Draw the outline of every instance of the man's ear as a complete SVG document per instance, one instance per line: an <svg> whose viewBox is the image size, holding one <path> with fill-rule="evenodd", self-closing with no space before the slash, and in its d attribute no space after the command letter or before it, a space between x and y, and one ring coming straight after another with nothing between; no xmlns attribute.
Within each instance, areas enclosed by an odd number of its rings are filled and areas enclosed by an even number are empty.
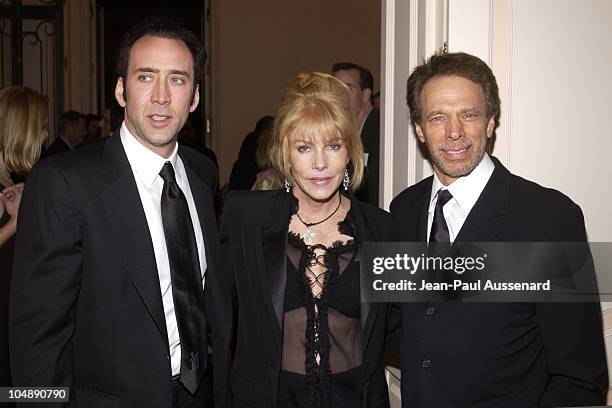
<svg viewBox="0 0 612 408"><path fill-rule="evenodd" d="M121 107L125 108L126 104L126 97L125 93L124 82L122 77L118 77L115 89L115 97L117 101Z"/></svg>
<svg viewBox="0 0 612 408"><path fill-rule="evenodd" d="M416 130L417 137L421 143L426 143L423 130L420 124L416 123L415 126L415 132Z"/></svg>
<svg viewBox="0 0 612 408"><path fill-rule="evenodd" d="M196 108L198 104L200 99L199 90L199 85L196 84L194 91L194 93L192 103L190 107L190 112L193 112Z"/></svg>
<svg viewBox="0 0 612 408"><path fill-rule="evenodd" d="M488 122L486 131L487 133L487 137L488 139L492 138L495 127L495 121L494 117L491 117Z"/></svg>
<svg viewBox="0 0 612 408"><path fill-rule="evenodd" d="M370 101L371 103L372 91L372 90L368 88L366 88L363 92L363 101L364 103L368 101Z"/></svg>

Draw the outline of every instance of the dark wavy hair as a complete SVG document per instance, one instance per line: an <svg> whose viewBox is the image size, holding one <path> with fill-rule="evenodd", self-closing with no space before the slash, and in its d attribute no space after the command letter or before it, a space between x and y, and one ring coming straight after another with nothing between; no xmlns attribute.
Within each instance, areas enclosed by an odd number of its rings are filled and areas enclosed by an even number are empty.
<svg viewBox="0 0 612 408"><path fill-rule="evenodd" d="M146 19L140 22L127 32L122 39L117 57L116 70L116 76L121 77L125 79L127 75L130 51L135 42L141 38L148 35L162 38L182 41L188 48L193 58L194 76L194 86L200 84L203 75L206 58L206 52L200 40L188 29L176 20L168 18L160 18L159 17Z"/></svg>
<svg viewBox="0 0 612 408"><path fill-rule="evenodd" d="M422 114L421 95L425 85L431 78L449 76L458 76L469 80L481 86L485 94L487 109L486 116L495 118L495 127L499 125L500 105L498 86L494 74L484 61L477 57L466 53L450 53L432 56L423 64L414 69L407 82L407 99L412 125L421 124Z"/></svg>

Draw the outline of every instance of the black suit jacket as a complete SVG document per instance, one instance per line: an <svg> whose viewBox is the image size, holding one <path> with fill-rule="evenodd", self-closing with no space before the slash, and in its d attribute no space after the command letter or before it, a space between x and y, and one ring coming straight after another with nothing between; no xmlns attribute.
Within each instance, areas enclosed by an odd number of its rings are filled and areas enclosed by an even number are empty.
<svg viewBox="0 0 612 408"><path fill-rule="evenodd" d="M84 407L172 407L170 358L166 327L156 263L151 238L135 180L118 134L105 142L91 145L69 154L54 156L39 163L29 177L24 191L19 214L15 261L10 304L10 334L11 362L14 384L21 386L71 386L71 406ZM184 163L203 232L208 267L206 277L217 272L218 237L211 193L216 180L215 166L207 159L190 149L179 147L179 154Z"/></svg>
<svg viewBox="0 0 612 408"><path fill-rule="evenodd" d="M401 307L402 329L401 338L402 400L405 407L518 407L596 405L603 403L606 372L606 363L599 303L465 303L429 304L403 303ZM495 170L456 238L456 242L583 242L586 238L583 216L580 208L567 197L555 190L545 188L511 174L494 158ZM427 214L432 185L432 176L406 190L393 200L391 207L401 241L426 242Z"/></svg>
<svg viewBox="0 0 612 408"><path fill-rule="evenodd" d="M278 384L282 361L283 329L288 227L293 201L292 194L281 191L265 191L247 192L235 191L227 197L222 230L225 258L233 266L224 284L225 292L233 296L225 296L225 321L232 321L232 305L237 314L234 321L235 329L235 344L232 348L233 361L225 354L217 353L222 349L227 350L230 343L230 327L220 328L213 327L213 335L220 335L213 343L216 367L227 367L230 380L232 407L250 407L272 408L277 406ZM364 407L388 407L388 395L384 374L383 355L389 310L388 304L362 303L362 342L364 383L362 400ZM352 198L351 203L355 218L356 229L361 242L394 240L393 228L389 214L380 209ZM225 384L217 383L217 391L222 398Z"/></svg>
<svg viewBox="0 0 612 408"><path fill-rule="evenodd" d="M364 180L362 185L356 194L357 198L361 200L369 203L377 207L379 206L379 172L380 160L379 156L380 148L380 111L376 108L372 108L364 123L361 133L362 143L363 141L364 152L368 154L368 161L365 169Z"/></svg>
<svg viewBox="0 0 612 408"><path fill-rule="evenodd" d="M72 150L61 137L57 137L49 146L42 156L44 158L52 156L61 153L67 152Z"/></svg>

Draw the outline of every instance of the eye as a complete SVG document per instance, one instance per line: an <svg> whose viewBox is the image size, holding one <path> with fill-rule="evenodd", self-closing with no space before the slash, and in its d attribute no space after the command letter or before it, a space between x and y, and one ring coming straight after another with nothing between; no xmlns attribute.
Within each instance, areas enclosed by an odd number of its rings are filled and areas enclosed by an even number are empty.
<svg viewBox="0 0 612 408"><path fill-rule="evenodd" d="M342 144L340 143L333 143L329 145L328 146L328 147L330 150L337 151L342 149Z"/></svg>
<svg viewBox="0 0 612 408"><path fill-rule="evenodd" d="M440 123L444 121L445 117L442 115L434 115L436 116L432 116L429 120L429 122L434 123Z"/></svg>
<svg viewBox="0 0 612 408"><path fill-rule="evenodd" d="M463 114L463 118L467 120L472 120L477 118L478 117L478 113L476 112L466 112L464 113Z"/></svg>
<svg viewBox="0 0 612 408"><path fill-rule="evenodd" d="M147 82L152 80L153 79L151 75L143 74L139 75L138 76L138 80L142 82Z"/></svg>
<svg viewBox="0 0 612 408"><path fill-rule="evenodd" d="M186 82L184 78L178 77L172 77L171 80L171 82L178 85L182 85Z"/></svg>
<svg viewBox="0 0 612 408"><path fill-rule="evenodd" d="M305 153L309 151L310 149L310 147L306 145L300 145L297 147L297 151L300 153Z"/></svg>

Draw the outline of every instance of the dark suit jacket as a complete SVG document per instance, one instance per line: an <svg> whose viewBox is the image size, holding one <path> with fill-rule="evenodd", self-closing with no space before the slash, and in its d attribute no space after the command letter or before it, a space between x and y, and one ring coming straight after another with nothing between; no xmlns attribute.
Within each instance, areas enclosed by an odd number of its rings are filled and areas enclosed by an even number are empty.
<svg viewBox="0 0 612 408"><path fill-rule="evenodd" d="M11 297L10 334L11 360L14 383L20 386L71 386L71 404L80 407L172 407L170 358L165 319L153 246L135 180L118 134L104 143L90 145L72 153L51 157L39 163L29 177L21 202ZM215 166L207 159L190 149L179 147L179 154L184 163L203 232L208 267L206 278L217 271L218 238L211 194L216 180Z"/></svg>
<svg viewBox="0 0 612 408"><path fill-rule="evenodd" d="M401 337L402 399L405 407L520 407L597 405L603 402L606 372L606 359L604 351L600 303L462 303L432 304L403 303L401 307L402 329ZM567 197L555 190L545 188L509 173L494 157L495 170L456 238L456 242L583 242L586 238L583 216L580 208ZM406 190L393 200L391 209L401 241L426 242L427 214L432 184L432 176ZM435 307L433 315L425 312L429 306Z"/></svg>
<svg viewBox="0 0 612 408"><path fill-rule="evenodd" d="M250 407L272 408L277 406L278 382L282 361L283 329L288 227L293 201L292 194L278 191L232 192L227 198L224 216L222 240L227 261L232 261L233 268L224 285L226 293L234 293L226 297L225 320L232 321L232 297L237 310L236 331L233 362L215 362L216 367L226 366L230 373L231 400L234 407ZM388 394L384 375L383 356L389 308L387 304L362 303L362 341L364 384L363 389L363 407L388 407ZM352 198L351 202L358 236L361 242L393 240L393 228L389 214L377 208ZM229 327L215 330L213 325L213 334L222 335L213 344L216 353L221 349L226 349L230 341ZM223 384L217 383L219 394L224 393ZM215 354L215 358L228 358L221 354Z"/></svg>
<svg viewBox="0 0 612 408"><path fill-rule="evenodd" d="M380 111L373 107L365 121L361 132L361 136L365 153L368 153L368 161L365 170L365 175L363 183L361 187L356 194L358 199L369 203L377 207L379 206L379 172L380 160L379 156L380 148Z"/></svg>
<svg viewBox="0 0 612 408"><path fill-rule="evenodd" d="M72 150L61 137L57 137L49 146L42 156L44 158L49 157L56 154L67 152Z"/></svg>

